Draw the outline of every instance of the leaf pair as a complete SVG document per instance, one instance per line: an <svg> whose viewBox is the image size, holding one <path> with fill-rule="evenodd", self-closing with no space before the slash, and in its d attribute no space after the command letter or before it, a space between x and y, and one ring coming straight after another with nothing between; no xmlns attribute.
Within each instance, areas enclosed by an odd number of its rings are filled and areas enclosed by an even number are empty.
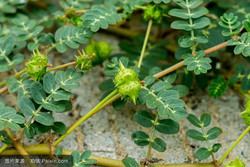
<svg viewBox="0 0 250 167"><path fill-rule="evenodd" d="M171 27L175 29L178 29L191 32L189 33L191 34L187 34L179 38L178 43L181 47L185 48L189 48L195 44L196 43L207 43L208 41L206 36L202 34L196 34L195 31L204 28L210 24L210 22L209 18L203 16L207 14L208 10L204 7L197 7L204 1L200 0L193 0L189 1L181 0L174 0L175 3L181 7L185 9L186 10L178 9L174 8L169 11L169 15L183 19L188 19L188 22L182 20L178 20L171 23Z"/></svg>
<svg viewBox="0 0 250 167"><path fill-rule="evenodd" d="M18 124L23 124L25 123L25 119L22 115L17 113L15 109L11 107L5 107L4 104L0 103L0 130L3 130L5 126L9 127L11 129L16 131L20 129L20 125Z"/></svg>
<svg viewBox="0 0 250 167"><path fill-rule="evenodd" d="M174 121L170 119L166 119L158 120L155 122L155 119L152 114L146 111L140 110L135 113L133 117L133 120L142 126L148 128L152 127L153 129L161 133L166 134L176 134L179 130L179 124ZM166 149L166 143L160 138L158 138L150 139L149 135L144 132L140 131L136 131L131 136L135 143L136 144L140 146L145 146L149 144L151 144L152 148L160 152L164 152Z"/></svg>
<svg viewBox="0 0 250 167"><path fill-rule="evenodd" d="M225 36L232 36L238 34L240 32L240 28L238 27L242 24L238 21L238 16L234 16L233 12L228 14L224 13L224 15L220 17L221 21L220 20L219 25L225 28L227 28L227 29L222 31L222 35Z"/></svg>
<svg viewBox="0 0 250 167"><path fill-rule="evenodd" d="M248 69L246 70L243 64L236 64L235 69L235 75L230 78L229 81L229 85L231 85L235 84L240 81L241 81L241 86L243 91L246 92L250 90L250 69Z"/></svg>
<svg viewBox="0 0 250 167"><path fill-rule="evenodd" d="M23 62L24 60L24 55L20 54L21 53L14 55L16 56L10 56L10 55L14 50L15 44L16 46L16 41L14 37L11 35L7 35L4 39L0 44L0 72L4 72L12 69L13 67L14 66L19 64Z"/></svg>
<svg viewBox="0 0 250 167"><path fill-rule="evenodd" d="M221 146L220 142L215 144L211 147L210 148L209 141L209 140L213 140L217 138L222 132L222 131L220 128L216 127L214 127L210 129L206 132L204 128L209 126L211 123L211 116L208 114L202 114L199 120L195 115L191 114L189 114L189 115L187 118L191 124L201 129L201 132L194 129L191 129L187 131L187 136L188 136L193 139L202 141L206 141L207 144L208 142L208 148L204 148L204 147L198 149L195 154L196 157L201 160L205 159L212 155L213 152L217 152Z"/></svg>
<svg viewBox="0 0 250 167"><path fill-rule="evenodd" d="M234 49L234 54L241 54L246 57L250 57L250 32L246 32L244 33L243 33L239 39L240 40L233 40L233 39L228 41L227 44L231 46L237 45L236 46Z"/></svg>
<svg viewBox="0 0 250 167"><path fill-rule="evenodd" d="M175 79L172 74L168 76L163 78L163 81L161 80L157 81L159 82L154 83L156 79L154 77L150 76L149 76L144 79L145 83L145 86L143 86L141 91L140 100L141 104L146 104L147 107L151 109L157 109L160 117L166 118L170 117L173 120L177 122L182 118L186 117L187 113L184 107L185 103L180 99L180 95L177 89L176 91L171 84Z"/></svg>
<svg viewBox="0 0 250 167"><path fill-rule="evenodd" d="M84 151L80 156L80 154L78 151L74 151L71 153L72 159L73 157L73 162L72 166L75 167L91 167L94 163L95 165L97 161L94 159L89 159L91 155L91 151L87 150L88 151Z"/></svg>
<svg viewBox="0 0 250 167"><path fill-rule="evenodd" d="M206 72L212 68L213 67L209 64L212 62L210 58L205 57L205 53L203 51L199 51L194 57L192 54L188 53L184 55L183 54L184 64L187 65L187 70L192 71L194 71L195 74L198 75L202 73L208 73Z"/></svg>
<svg viewBox="0 0 250 167"><path fill-rule="evenodd" d="M108 6L104 7L100 5L94 5L90 8L92 9L87 10L87 12L81 17L83 21L84 28L90 29L91 31L96 32L101 28L103 29L107 29L110 23L111 24L116 24L116 23L121 21L123 16L122 14L117 13L116 8L115 10L114 6Z"/></svg>
<svg viewBox="0 0 250 167"><path fill-rule="evenodd" d="M53 45L58 51L62 53L66 51L68 46L69 47L75 49L77 49L78 48L80 44L86 43L88 42L88 38L92 35L91 31L87 28L83 28L72 26L63 26L56 31L55 36L55 42Z"/></svg>

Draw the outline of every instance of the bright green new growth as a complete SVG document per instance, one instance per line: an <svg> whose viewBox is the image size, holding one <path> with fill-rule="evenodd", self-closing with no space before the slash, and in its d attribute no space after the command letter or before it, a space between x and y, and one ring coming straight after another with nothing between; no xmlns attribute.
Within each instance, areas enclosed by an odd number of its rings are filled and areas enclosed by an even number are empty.
<svg viewBox="0 0 250 167"><path fill-rule="evenodd" d="M47 65L48 59L46 55L40 53L38 49L35 51L37 52L33 51L33 56L30 58L29 62L26 63L27 71L27 73L31 76L32 76L35 81L40 80L46 72Z"/></svg>
<svg viewBox="0 0 250 167"><path fill-rule="evenodd" d="M226 167L245 167L245 164L240 158L236 157L237 158L224 166Z"/></svg>
<svg viewBox="0 0 250 167"><path fill-rule="evenodd" d="M131 101L136 104L136 101L139 96L141 87L141 84L139 79L138 76L135 71L129 68L125 68L123 64L120 61L120 69L116 76L115 75L114 81L116 88L117 86L118 91L123 98L124 98L128 96Z"/></svg>

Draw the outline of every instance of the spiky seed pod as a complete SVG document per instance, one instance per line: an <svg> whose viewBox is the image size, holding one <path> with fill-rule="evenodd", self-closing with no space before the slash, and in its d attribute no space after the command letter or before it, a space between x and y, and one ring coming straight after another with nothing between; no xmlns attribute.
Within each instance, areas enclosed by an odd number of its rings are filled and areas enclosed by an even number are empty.
<svg viewBox="0 0 250 167"><path fill-rule="evenodd" d="M136 104L136 101L139 96L141 87L141 85L140 81L136 80L134 81L129 81L122 85L118 87L118 90L120 94L122 97L123 98L127 97L128 95L129 97L128 99L132 101L132 102Z"/></svg>
<svg viewBox="0 0 250 167"><path fill-rule="evenodd" d="M139 80L137 75L135 71L129 68L125 68L121 62L120 63L120 70L115 77L114 82L116 86L118 86L123 84L128 81L137 80Z"/></svg>
<svg viewBox="0 0 250 167"><path fill-rule="evenodd" d="M115 77L114 82L117 88L120 95L124 98L128 97L128 101L129 100L135 103L136 103L136 101L139 96L140 91L141 87L141 84L139 79L138 76L135 71L129 68L125 68L121 62L120 63L120 70Z"/></svg>
<svg viewBox="0 0 250 167"><path fill-rule="evenodd" d="M40 53L38 49L35 51L37 52L33 51L33 55L27 63L25 64L27 68L27 73L32 76L34 80L40 80L46 72L47 65L48 59L46 55Z"/></svg>
<svg viewBox="0 0 250 167"><path fill-rule="evenodd" d="M86 55L83 49L81 53L78 49L79 56L75 56L76 58L76 67L81 70L89 70L92 66L92 61L95 56L95 54L90 55Z"/></svg>

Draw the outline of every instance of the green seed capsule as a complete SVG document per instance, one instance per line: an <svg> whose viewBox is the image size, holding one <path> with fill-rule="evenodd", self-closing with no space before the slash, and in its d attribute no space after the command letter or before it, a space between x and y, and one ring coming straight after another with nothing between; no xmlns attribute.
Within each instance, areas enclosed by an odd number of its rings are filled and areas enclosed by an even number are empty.
<svg viewBox="0 0 250 167"><path fill-rule="evenodd" d="M110 56L111 52L115 49L114 48L110 46L107 42L103 41L96 42L93 40L91 40L89 45L86 46L85 50L87 55L91 55L93 54L97 55L93 58L92 63L95 65L100 64L106 59Z"/></svg>
<svg viewBox="0 0 250 167"><path fill-rule="evenodd" d="M120 95L124 98L128 97L128 100L130 100L136 103L136 99L138 98L140 93L141 85L140 81L135 71L129 68L125 68L121 62L120 63L120 70L115 77L114 82L117 88Z"/></svg>
<svg viewBox="0 0 250 167"><path fill-rule="evenodd" d="M139 80L137 75L135 71L129 68L125 68L121 62L120 63L120 70L117 74L114 80L115 85L118 86L123 84L128 81L137 80Z"/></svg>
<svg viewBox="0 0 250 167"><path fill-rule="evenodd" d="M136 80L137 81L129 81L122 85L118 87L118 90L121 96L124 98L127 96L129 96L129 98L127 98L135 103L136 103L137 97L138 99L140 93L141 85L140 81Z"/></svg>
<svg viewBox="0 0 250 167"><path fill-rule="evenodd" d="M40 53L38 49L35 51L37 52L33 51L33 55L30 59L30 61L29 61L25 64L27 68L27 73L32 76L34 80L40 80L46 72L47 64L48 60L46 55Z"/></svg>
<svg viewBox="0 0 250 167"><path fill-rule="evenodd" d="M243 161L237 157L234 161L232 161L228 164L225 165L225 167L245 167L245 165Z"/></svg>

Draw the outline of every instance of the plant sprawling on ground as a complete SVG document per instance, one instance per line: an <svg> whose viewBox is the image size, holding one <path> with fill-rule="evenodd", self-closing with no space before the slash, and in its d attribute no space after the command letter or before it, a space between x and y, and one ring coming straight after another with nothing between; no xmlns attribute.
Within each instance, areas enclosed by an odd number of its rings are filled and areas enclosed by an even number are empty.
<svg viewBox="0 0 250 167"><path fill-rule="evenodd" d="M195 153L196 159L203 160L211 157L212 162L203 164L198 163L194 166L222 166L225 159L250 129L250 70L249 66L250 54L250 11L249 2L242 0L220 1L194 0L65 0L56 3L50 3L46 1L20 0L0 0L0 49L1 95L7 92L17 96L17 106L11 106L0 101L0 141L3 145L0 149L0 155L7 155L22 154L30 166L36 166L27 155L32 154L37 155L41 154L54 155L56 159L63 155L72 155L71 166L90 166L94 164L119 167L160 166L154 162L151 153L152 149L162 153L167 149L166 142L158 134L172 135L178 133L180 128L179 123L186 118L191 124L185 135L195 140L203 141ZM108 105L112 104L115 110L122 110L127 102L133 105L145 106L145 110L139 110L134 113L133 120L139 125L144 127L145 131L136 131L131 134L131 139L136 145L148 148L144 159L139 163L129 156L120 161L91 155L91 151L87 150L82 153L76 150L69 151L59 147L58 144L85 121ZM223 95L228 88L234 89L246 99L245 109L240 115L247 127L230 148L217 160L214 155L222 147L228 147L213 141L224 131L218 127L211 127L212 120L209 112L199 116L187 113L184 97L188 95L190 90L194 91L200 89L208 92L211 97L217 98ZM100 86L101 91L106 91L100 102L85 115L68 127L62 122L55 121L54 113L70 112L74 103L71 90L78 87L85 72L98 65L104 65L104 72L107 78ZM121 52L112 54L116 48L111 46L105 41L96 41L92 36L100 31L112 33L121 38L119 45ZM43 144L33 145L33 151L28 147L21 144L24 135L30 139L43 134L48 134L48 141ZM55 67L49 63L54 55L66 53L69 58L75 60ZM233 162L227 162L226 167L245 167L244 162L237 157ZM137 26L146 25L146 31L131 28L131 22ZM77 56L71 54L70 50L78 50ZM184 164L175 164L172 166L181 166Z"/></svg>

